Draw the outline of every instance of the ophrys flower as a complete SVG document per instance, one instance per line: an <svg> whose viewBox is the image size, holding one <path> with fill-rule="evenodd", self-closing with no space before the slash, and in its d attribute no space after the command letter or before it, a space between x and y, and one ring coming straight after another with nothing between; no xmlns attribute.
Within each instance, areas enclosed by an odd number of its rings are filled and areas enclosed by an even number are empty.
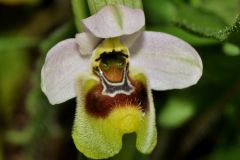
<svg viewBox="0 0 240 160"><path fill-rule="evenodd" d="M132 9L121 5L105 6L96 14L82 21L86 32L77 34L76 38L64 40L56 45L48 52L45 63L42 69L42 89L52 104L60 103L77 96L77 107L73 130L73 139L77 148L84 154L89 157L97 159L110 157L116 154L120 151L122 144L122 135L128 133L136 132L137 136L136 146L139 151L143 153L150 153L156 145L156 140L157 136L155 124L155 114L151 92L151 89L159 90L176 89L184 88L194 84L198 81L202 73L202 63L200 58L196 51L187 43L173 36L163 33L142 31L145 23L144 14L141 9Z"/></svg>

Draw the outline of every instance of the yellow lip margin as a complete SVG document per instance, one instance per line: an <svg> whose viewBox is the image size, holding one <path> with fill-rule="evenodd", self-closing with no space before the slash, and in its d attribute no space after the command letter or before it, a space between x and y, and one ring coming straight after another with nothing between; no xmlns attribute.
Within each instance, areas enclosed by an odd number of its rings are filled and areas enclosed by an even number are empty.
<svg viewBox="0 0 240 160"><path fill-rule="evenodd" d="M116 38L112 38L104 39L102 43L101 42L93 52L93 54L91 58L91 64L92 68L94 68L99 67L100 63L101 62L96 60L99 59L103 53L109 54L115 52L120 52L127 57L126 59L126 63L130 62L129 61L129 53L128 48L121 43L119 37L114 37Z"/></svg>

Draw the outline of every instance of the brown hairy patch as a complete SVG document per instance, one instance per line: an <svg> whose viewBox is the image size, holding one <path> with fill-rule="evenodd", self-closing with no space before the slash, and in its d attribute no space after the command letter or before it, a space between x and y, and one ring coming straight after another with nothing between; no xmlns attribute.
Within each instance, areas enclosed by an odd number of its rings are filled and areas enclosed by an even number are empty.
<svg viewBox="0 0 240 160"><path fill-rule="evenodd" d="M92 115L99 118L103 118L107 116L114 108L119 107L134 106L140 109L144 113L148 111L149 105L147 90L143 83L139 81L134 81L130 83L135 87L135 91L130 94L131 95L121 94L123 93L118 94L113 97L108 96L106 95L102 95L102 90L103 88L100 82L98 86L97 86L90 90L86 96L85 107L87 112Z"/></svg>

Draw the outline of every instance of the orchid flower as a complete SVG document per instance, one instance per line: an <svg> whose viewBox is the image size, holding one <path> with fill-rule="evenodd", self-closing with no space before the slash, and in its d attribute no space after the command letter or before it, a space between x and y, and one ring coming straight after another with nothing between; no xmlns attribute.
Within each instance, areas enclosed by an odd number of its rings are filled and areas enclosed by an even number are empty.
<svg viewBox="0 0 240 160"><path fill-rule="evenodd" d="M202 74L202 63L198 54L189 44L178 38L168 34L156 32L143 31L145 21L144 12L140 9L134 9L121 5L110 5L103 8L94 15L81 21L86 32L76 34L75 38L64 40L55 45L48 53L41 74L42 82L41 86L48 99L51 104L57 104L62 103L72 98L77 97L77 106L72 135L75 144L78 150L88 157L96 159L101 159L110 157L116 154L121 150L122 144L122 135L136 132L136 146L139 151L145 154L149 153L154 149L157 139L157 133L155 123L155 113L151 89L156 90L181 89L193 85L198 81Z"/></svg>

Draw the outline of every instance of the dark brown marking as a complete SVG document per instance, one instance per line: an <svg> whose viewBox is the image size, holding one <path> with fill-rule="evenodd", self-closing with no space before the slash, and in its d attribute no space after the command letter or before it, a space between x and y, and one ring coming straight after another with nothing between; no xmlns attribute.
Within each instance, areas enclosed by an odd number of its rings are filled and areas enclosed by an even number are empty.
<svg viewBox="0 0 240 160"><path fill-rule="evenodd" d="M99 118L103 118L107 116L111 111L112 110L117 107L121 107L130 106L128 105L134 106L141 110L142 110L143 113L147 112L149 107L149 103L148 99L147 90L143 83L139 81L134 81L130 83L135 87L135 91L130 95L122 94L122 93L115 95L117 96L111 97L106 95L102 95L102 88L103 90L101 83L97 86L90 90L86 97L85 107L87 112L92 115Z"/></svg>
<svg viewBox="0 0 240 160"><path fill-rule="evenodd" d="M121 54L123 57L128 58L129 56L124 54L121 52L116 52L114 51L110 53L103 52L105 53L103 53L96 59L95 60L96 62L100 60L105 56L111 54Z"/></svg>

